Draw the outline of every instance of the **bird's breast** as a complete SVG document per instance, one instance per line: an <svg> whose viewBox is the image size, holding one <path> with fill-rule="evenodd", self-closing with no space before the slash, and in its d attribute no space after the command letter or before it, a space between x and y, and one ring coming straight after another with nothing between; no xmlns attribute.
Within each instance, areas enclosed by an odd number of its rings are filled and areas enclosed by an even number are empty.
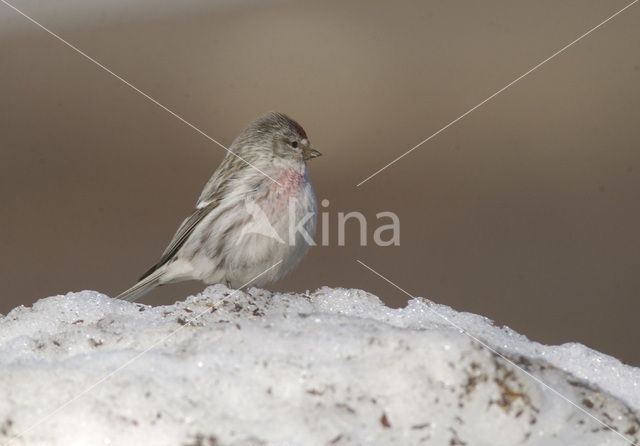
<svg viewBox="0 0 640 446"><path fill-rule="evenodd" d="M274 179L277 181L271 183L271 194L278 198L281 198L287 201L289 198L297 196L306 181L305 175L302 173L294 169L282 170Z"/></svg>
<svg viewBox="0 0 640 446"><path fill-rule="evenodd" d="M276 213L285 212L291 206L298 207L297 201L304 199L305 191L309 185L309 179L305 172L301 172L296 169L277 170L271 177L276 181L270 181L262 194L262 204Z"/></svg>

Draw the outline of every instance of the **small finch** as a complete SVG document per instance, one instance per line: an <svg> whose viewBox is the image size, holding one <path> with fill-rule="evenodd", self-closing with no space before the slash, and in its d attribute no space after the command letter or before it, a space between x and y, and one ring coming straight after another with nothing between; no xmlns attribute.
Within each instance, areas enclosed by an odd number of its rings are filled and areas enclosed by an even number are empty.
<svg viewBox="0 0 640 446"><path fill-rule="evenodd" d="M281 278L298 263L313 242L316 224L317 205L305 162L321 155L310 143L304 130L296 121L279 112L271 112L254 121L234 140L227 155L205 186L191 215L183 221L157 264L147 271L135 285L116 297L133 302L156 286L192 279L200 280L208 284L223 283L236 288L248 285L261 286Z"/></svg>

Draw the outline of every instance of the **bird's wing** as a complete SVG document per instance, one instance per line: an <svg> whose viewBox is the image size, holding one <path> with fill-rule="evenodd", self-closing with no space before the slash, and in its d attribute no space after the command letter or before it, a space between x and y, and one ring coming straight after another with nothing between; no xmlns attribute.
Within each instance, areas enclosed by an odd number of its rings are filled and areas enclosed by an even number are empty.
<svg viewBox="0 0 640 446"><path fill-rule="evenodd" d="M216 208L222 199L231 188L231 183L235 177L246 169L247 164L235 156L227 155L223 161L205 186L197 202L195 211L187 218L181 224L170 243L162 255L160 260L143 275L140 280L144 279L166 263L174 257L178 251L193 232L195 228L212 210Z"/></svg>
<svg viewBox="0 0 640 446"><path fill-rule="evenodd" d="M218 204L220 200L215 200L204 207L198 208L188 217L184 220L176 232L173 238L157 263L141 276L140 281L150 275L168 261L172 259L188 238L193 232L195 228Z"/></svg>
<svg viewBox="0 0 640 446"><path fill-rule="evenodd" d="M223 160L203 189L203 190L197 201L196 207L199 208L204 207L221 195L222 189L231 182L233 178L244 172L247 166L245 162L230 154L228 154Z"/></svg>

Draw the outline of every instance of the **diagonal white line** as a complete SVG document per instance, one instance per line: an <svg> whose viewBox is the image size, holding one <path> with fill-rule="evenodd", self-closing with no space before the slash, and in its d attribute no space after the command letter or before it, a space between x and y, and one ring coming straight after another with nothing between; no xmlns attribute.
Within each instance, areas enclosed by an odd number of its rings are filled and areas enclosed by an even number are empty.
<svg viewBox="0 0 640 446"><path fill-rule="evenodd" d="M635 0L629 4L568 44L523 74L512 81L508 84L449 123L422 141L369 176L356 185L357 188L375 176L424 144L480 107L522 79L578 42L639 1Z"/></svg>
<svg viewBox="0 0 640 446"><path fill-rule="evenodd" d="M429 310L452 326L466 335L520 371L576 408L600 424L613 432L630 444L634 446L640 446L633 442L614 428L599 419L590 413L567 397L550 386L540 379L524 369L510 359L505 356L494 349L445 316L433 309L430 305L425 305ZM414 296L357 258L356 261L364 267L414 300Z"/></svg>
<svg viewBox="0 0 640 446"><path fill-rule="evenodd" d="M69 405L83 396L105 381L112 377L138 359L160 344L192 323L206 313L211 311L209 307L206 310L198 314L179 327L168 334L153 344L95 382L51 412L27 428L11 438L0 446L6 446L23 436L61 411ZM232 296L246 286L252 283L258 278L280 264L283 260L282 259L265 270L231 293L228 297Z"/></svg>
<svg viewBox="0 0 640 446"><path fill-rule="evenodd" d="M279 182L251 163L232 151L200 129L155 99L132 84L125 79L108 68L69 42L58 35L5 0L0 1L64 44L128 86L138 93L170 114L209 140L213 142L225 150L230 154L241 160L254 169L277 184L281 185Z"/></svg>

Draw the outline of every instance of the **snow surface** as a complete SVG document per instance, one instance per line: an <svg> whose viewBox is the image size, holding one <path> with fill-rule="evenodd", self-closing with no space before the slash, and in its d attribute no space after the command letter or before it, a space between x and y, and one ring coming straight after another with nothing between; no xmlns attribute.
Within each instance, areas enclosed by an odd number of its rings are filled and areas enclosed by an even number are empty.
<svg viewBox="0 0 640 446"><path fill-rule="evenodd" d="M0 319L0 445L303 445L390 444L469 445L624 445L640 441L640 371L581 345L542 346L509 329L494 327L489 319L413 298L404 309L391 309L365 291L323 288L305 295L271 293L263 290L233 291L217 284L175 305L154 307L115 300L97 292L87 291L42 299L30 307L19 307ZM538 380L573 401L574 406ZM527 371L531 377L507 361L505 357ZM599 423L595 418L614 428L616 432Z"/></svg>

